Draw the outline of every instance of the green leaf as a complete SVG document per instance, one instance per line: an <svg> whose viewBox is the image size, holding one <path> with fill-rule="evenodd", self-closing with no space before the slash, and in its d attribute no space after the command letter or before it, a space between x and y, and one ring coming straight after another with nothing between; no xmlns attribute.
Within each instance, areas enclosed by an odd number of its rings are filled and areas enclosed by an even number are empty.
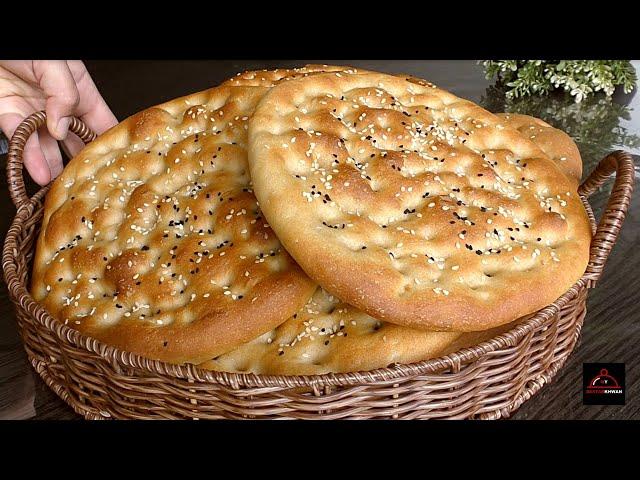
<svg viewBox="0 0 640 480"><path fill-rule="evenodd" d="M492 61L486 60L481 62L485 70L486 79L496 78L497 82L510 88L504 91L511 98L518 98L534 94L543 95L556 90L562 90L570 92L578 103L596 92L610 98L617 86L621 86L625 93L629 93L636 87L637 77L634 69L629 60L562 60L555 62L540 60L502 60Z"/></svg>

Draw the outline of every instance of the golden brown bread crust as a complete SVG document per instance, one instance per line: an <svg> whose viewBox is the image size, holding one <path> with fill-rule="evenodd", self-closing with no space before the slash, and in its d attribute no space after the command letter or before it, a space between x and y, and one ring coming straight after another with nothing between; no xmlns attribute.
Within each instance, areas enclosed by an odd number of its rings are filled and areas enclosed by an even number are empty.
<svg viewBox="0 0 640 480"><path fill-rule="evenodd" d="M487 340L511 328L514 324L507 324L493 329L477 332L430 332L376 320L354 307L340 301L319 287L313 297L296 315L271 331L199 366L208 369L222 371L251 372L258 374L306 375L369 370L386 367L394 363L411 363L441 356ZM544 142L541 146L550 158L557 159L567 153L565 133L551 128L544 137L533 135L533 143ZM509 125L513 123L515 129L530 123L535 123L538 119L522 115L497 114ZM572 163L559 161L560 168ZM566 157L574 161L581 161L579 157ZM578 171L582 168L574 164Z"/></svg>
<svg viewBox="0 0 640 480"><path fill-rule="evenodd" d="M31 293L58 319L89 335L129 351L175 363L204 361L251 339L281 323L301 307L317 288L284 251L261 215L251 189L246 158L246 134L248 118L264 93L279 81L348 67L310 65L297 69L242 73L216 88L179 98L136 114L101 136L70 162L47 195L42 231L37 246Z"/></svg>
<svg viewBox="0 0 640 480"><path fill-rule="evenodd" d="M479 332L458 333L454 332L432 332L414 329L376 320L354 307L340 301L319 287L313 297L297 314L273 330L227 353L200 365L202 368L221 371L248 372L259 374L302 375L362 371L383 368L395 363L411 363L444 355L489 339L505 331L507 326Z"/></svg>
<svg viewBox="0 0 640 480"><path fill-rule="evenodd" d="M576 192L576 184L534 143L499 118L476 105L419 80L367 72L353 73L333 72L282 82L264 96L251 120L249 130L249 160L255 192L264 213L285 247L312 278L333 294L379 319L412 327L442 330L475 331L506 323L531 313L555 300L581 276L587 264L590 239L589 221Z"/></svg>
<svg viewBox="0 0 640 480"><path fill-rule="evenodd" d="M349 66L335 66L323 64L308 64L300 68L290 69L261 70L240 72L235 76L222 83L221 86L244 86L267 87L272 87L281 81L287 81L320 73L331 72L348 72L352 73L365 72L365 70L359 69Z"/></svg>
<svg viewBox="0 0 640 480"><path fill-rule="evenodd" d="M99 137L69 163L46 197L42 231L37 244L31 293L53 316L84 333L121 348L153 358L177 363L205 361L277 326L305 304L316 287L283 249L260 212L252 193L246 155L246 133L248 117L267 88L241 86L216 88L167 102L134 115Z"/></svg>
<svg viewBox="0 0 640 480"><path fill-rule="evenodd" d="M281 309L277 324L293 311L281 308L283 304L293 305L296 301L306 300L315 287L308 281L300 281L301 273L295 265L290 269L282 272L267 272L264 279L254 291L266 293L260 305L252 309L254 316L238 301L222 306L196 299L188 304L189 313L177 313L178 321L160 328L151 326L139 318L121 317L117 328L106 328L105 323L92 321L92 316L80 317L69 324L108 343L151 357L179 363L186 361L196 363L221 352L231 350L228 354L224 354L214 362L208 362L209 368L243 370L233 365L254 365L249 370L260 373L305 374L360 370L382 367L390 363L406 363L444 354L485 339L497 333L493 331L476 334L440 333L420 331L375 320L353 307L342 304L331 314L323 316L322 322L333 321L336 325L348 318L356 323L352 329L350 323L345 327L351 336L346 343L346 338L336 334L334 339L341 339L341 344L331 340L329 349L323 342L323 362L309 362L310 352L303 341L296 346L284 345L282 352L297 351L293 354L280 356L271 344L265 344L267 337L282 338L300 334L302 316L305 311L312 321L315 314L308 312L310 304L315 311L322 312L323 305L335 305L338 301L319 289L315 296L297 316L288 320L281 326L235 349L238 344L256 336L258 330L263 331L273 327L274 323L269 324L270 316ZM132 145L136 139L144 139L166 129L167 118L161 110L167 111L175 118L186 108L181 102L188 102L193 107L189 114L195 119L200 115L211 118L211 112L199 112L196 104L201 103L209 109L214 89L175 100L138 114L122 123L130 126L116 127L123 131L110 140L100 140L108 145L112 141L115 147L126 136ZM139 287L135 282L143 280L148 273L141 274L135 269L149 259L140 257L144 251L147 255L151 250L136 251L129 248L117 258L110 258L113 252L109 252L109 270L104 270L104 284L111 284L128 293L127 298L133 303L135 294L129 293ZM307 66L300 69L265 72L246 72L222 84L228 86L238 86L271 87L283 79L287 80L327 71L361 73L366 72L348 67ZM94 302L96 289L102 292L102 280L93 276L82 286L82 277L60 282L60 288L65 289L75 286L62 301L71 303L61 308L53 300L54 296L48 296L51 310L64 310L68 316L74 309L68 307L85 308L96 306L100 302ZM220 162L219 169L227 172L215 178L214 183L228 190L232 199L236 194L241 198L237 211L242 211L242 206L255 207L252 195L234 182L247 186L247 179L233 165L246 167L246 160L237 158L243 152L231 152L225 162ZM97 248L83 249L82 237L72 249L74 253L68 257L75 269L70 273L81 270L88 272L101 264L105 251ZM48 229L56 236L65 238L67 226L80 217L80 211L75 212L79 205L69 198L68 210L74 210L74 215L56 212L53 220L49 220L51 207L46 207L45 216L49 224ZM251 110L266 90L238 93L239 89L230 88L231 93L226 101L245 110ZM151 190L132 183L129 202L130 210L141 208L145 209L153 195ZM221 270L238 268L236 265L208 263L201 260L197 267L203 278L215 277ZM175 264L185 263L189 258L184 254L192 248L197 253L199 238L194 238L190 245L186 238L180 248L175 250ZM145 170L147 163L140 159L140 151L126 154L128 161L123 162L128 174L134 167L139 172ZM92 228L114 220L112 209L108 208L88 213L95 215L96 220L90 220ZM218 135L219 140L226 136L223 145L234 141L235 136L243 137L239 125L226 125ZM37 272L42 235L38 243L38 250L34 272L34 296L36 284L46 292L46 283L36 281L39 276ZM58 291L56 273L62 270L58 268L48 268L51 279L52 292ZM228 260L233 252L238 253L235 245L231 247L222 246L227 249ZM202 132L198 140L203 146L208 132ZM85 305L83 295L91 295L92 291L94 298ZM375 334L370 334L367 329L379 324ZM146 320L162 320L163 314ZM91 195L91 185L86 192L91 198L100 193ZM195 135L196 129L182 133ZM162 300L167 295L156 296L156 300ZM233 116L225 114L221 122ZM130 160L138 158L133 166L129 164ZM82 157L88 159L94 164L94 157ZM40 270L47 270L48 265L43 265ZM291 261L284 252L286 263ZM105 154L104 147L97 155ZM307 336L303 338L307 343L311 337ZM220 231L220 225L216 225L215 231ZM58 253L56 260L64 257ZM187 317L199 319L192 322ZM114 199L117 191L110 194ZM173 117L169 122L177 123ZM83 204L84 212L89 208ZM136 273L140 275L134 283ZM93 192L100 192L100 186ZM176 152L179 147L172 145ZM227 186L230 178L232 186ZM187 208L184 203L179 208ZM267 314L262 316L260 309ZM210 349L215 343L215 350ZM132 182L130 175L127 181ZM230 226L223 223L224 228ZM67 178L72 179L71 173Z"/></svg>
<svg viewBox="0 0 640 480"><path fill-rule="evenodd" d="M497 117L504 120L508 126L515 128L537 145L551 159L556 162L559 168L570 178L572 178L577 182L581 180L583 166L581 156L577 146L570 136L561 130L555 128L540 119L528 115L509 113L496 113Z"/></svg>

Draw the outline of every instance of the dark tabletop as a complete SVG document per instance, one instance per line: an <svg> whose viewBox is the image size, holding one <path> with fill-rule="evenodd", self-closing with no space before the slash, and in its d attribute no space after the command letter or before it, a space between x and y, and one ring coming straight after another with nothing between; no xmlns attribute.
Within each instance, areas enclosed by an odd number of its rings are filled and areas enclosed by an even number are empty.
<svg viewBox="0 0 640 480"><path fill-rule="evenodd" d="M640 419L640 187L635 193L624 227L597 288L590 292L587 313L580 343L554 381L521 407L513 418L522 419ZM507 101L503 92L485 79L481 67L474 61L345 61L317 60L312 63L346 63L364 68L394 73L401 72L425 78L458 95L479 103L493 112L506 111L535 115L570 134L581 149L586 176L604 155L612 150L623 148L634 154L636 170L640 170L640 95L615 93L613 101L597 96L578 104L563 95ZM245 61L86 61L87 67L107 102L120 120L142 109L216 84L242 70L300 66L308 61ZM80 418L44 384L30 366L17 331L14 312L4 285L0 290L0 419L76 419ZM626 406L586 406L582 404L582 362L621 362L626 364ZM4 175L0 175L0 224L3 238L14 214ZM590 198L596 216L600 214L610 190L610 183ZM6 141L0 137L0 163L3 173L6 163ZM640 70L640 62L634 62L636 70Z"/></svg>

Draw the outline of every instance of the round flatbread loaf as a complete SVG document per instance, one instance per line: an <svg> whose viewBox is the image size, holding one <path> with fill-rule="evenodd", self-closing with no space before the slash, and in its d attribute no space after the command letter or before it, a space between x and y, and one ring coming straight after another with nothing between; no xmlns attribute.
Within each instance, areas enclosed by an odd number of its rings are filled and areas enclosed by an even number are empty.
<svg viewBox="0 0 640 480"><path fill-rule="evenodd" d="M568 289L583 273L588 260L590 233L588 218L577 194L575 180L569 177L530 139L490 112L421 80L367 72L336 72L313 75L278 84L261 100L249 125L249 162L256 196L267 219L287 250L313 279L329 292L380 320L423 329L474 331L505 324L549 304Z"/></svg>
<svg viewBox="0 0 640 480"><path fill-rule="evenodd" d="M305 375L369 370L386 367L394 363L413 363L448 354L463 348L478 344L504 332L512 327L512 323L481 332L438 332L415 329L377 320L354 307L340 301L319 287L313 297L300 311L278 327L243 345L199 366L208 369L222 371L249 372L259 374ZM552 128L542 136L533 136L533 143L543 142L542 147L550 158L559 160L560 167L572 164L558 159L577 148L570 138L573 148L568 148L566 141L567 135L560 130ZM520 127L524 124L540 124L537 118L521 115L495 114L505 120L505 124ZM573 171L582 171L580 156L566 158L573 161Z"/></svg>
<svg viewBox="0 0 640 480"><path fill-rule="evenodd" d="M319 287L314 295L300 311L278 327L231 351L202 364L202 368L221 371L249 372L259 374L308 375L369 370L386 367L394 363L412 363L448 354L463 348L478 344L504 332L512 327L512 323L479 332L438 332L415 329L377 320L354 307L340 301ZM531 140L545 150L549 157L558 161L561 168L571 165L571 172L582 171L580 156L568 156L579 150L565 132L544 125L542 121L534 117L510 114L495 114L505 120L505 125L516 128L533 124L546 129L544 135L532 135ZM568 161L560 160L564 155Z"/></svg>
<svg viewBox="0 0 640 480"><path fill-rule="evenodd" d="M448 354L492 338L506 330L505 326L479 332L433 332L415 329L377 320L358 309L339 300L319 287L315 294L298 313L276 328L229 352L202 364L202 368L220 371L280 375L306 375L373 370L391 365L412 363Z"/></svg>
<svg viewBox="0 0 640 480"><path fill-rule="evenodd" d="M287 254L261 213L251 189L246 148L248 118L268 88L242 85L215 88L165 103L132 116L90 143L69 163L46 197L43 225L37 245L31 293L56 318L74 328L114 346L152 358L177 363L199 363L227 351L279 325L306 304L316 287Z"/></svg>
<svg viewBox="0 0 640 480"><path fill-rule="evenodd" d="M212 89L167 102L134 115L101 136L71 160L46 197L42 231L37 244L31 293L53 316L80 331L118 347L153 358L176 363L198 363L248 341L283 322L307 302L316 287L283 249L261 214L251 188L246 151L248 120L261 97L277 82L328 71L356 70L325 65L308 65L302 68L244 72Z"/></svg>

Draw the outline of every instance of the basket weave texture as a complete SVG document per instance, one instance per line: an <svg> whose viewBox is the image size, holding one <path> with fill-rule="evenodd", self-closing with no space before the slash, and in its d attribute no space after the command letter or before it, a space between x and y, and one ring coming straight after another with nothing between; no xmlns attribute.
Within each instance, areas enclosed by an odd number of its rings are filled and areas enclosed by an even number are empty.
<svg viewBox="0 0 640 480"><path fill-rule="evenodd" d="M28 137L45 123L45 112L36 112L21 123L10 142L7 169L9 192L17 210L5 240L2 259L5 280L17 313L18 324L30 362L49 387L78 413L89 419L148 419L295 418L299 419L388 418L417 419L442 418L470 418L495 419L507 417L554 377L576 345L586 312L587 290L595 286L618 235L629 205L634 184L634 164L628 152L616 151L604 158L578 190L593 228L589 264L583 276L561 297L509 331L483 343L439 358L369 371L305 376L263 375L206 371L191 365L174 365L150 359L106 345L59 322L31 297L28 291L31 264L43 214L43 201L48 187L41 188L31 199L27 194L22 173L22 153ZM602 218L597 222L586 198L603 185L614 172L615 181ZM87 143L95 139L95 134L79 120L74 118L69 129Z"/></svg>

